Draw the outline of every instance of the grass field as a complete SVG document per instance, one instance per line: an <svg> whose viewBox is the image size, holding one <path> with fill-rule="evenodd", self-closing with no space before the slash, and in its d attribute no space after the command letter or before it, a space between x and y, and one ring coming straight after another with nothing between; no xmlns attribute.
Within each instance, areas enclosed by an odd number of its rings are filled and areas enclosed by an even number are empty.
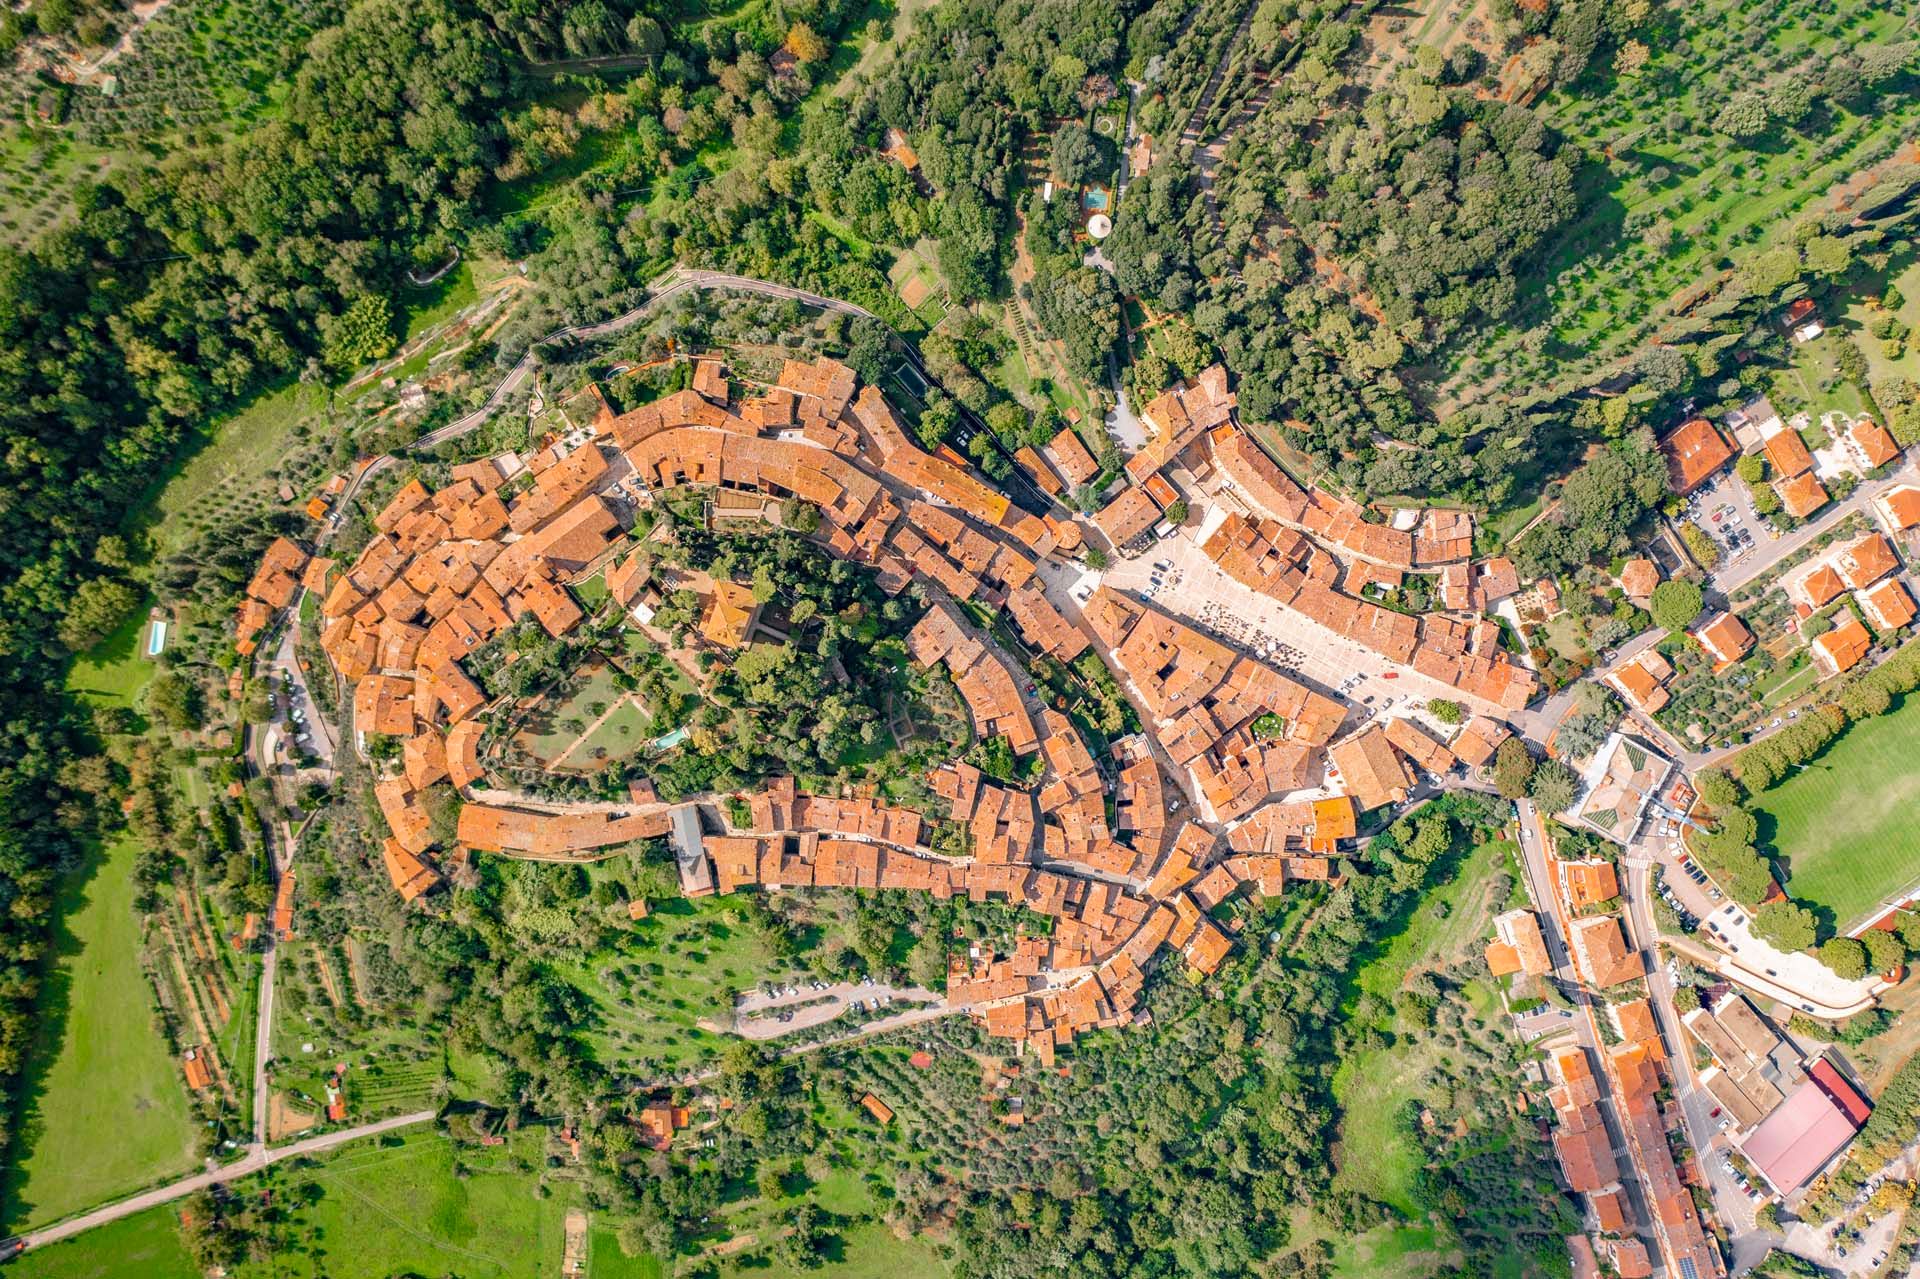
<svg viewBox="0 0 1920 1279"><path fill-rule="evenodd" d="M206 519L234 515L273 499L273 478L292 468L316 469L318 451L302 445L326 423L328 391L322 387L293 383L255 398L247 407L202 437L177 469L165 476L151 503L142 502L134 509L152 512L156 553L160 558L179 550Z"/></svg>
<svg viewBox="0 0 1920 1279"><path fill-rule="evenodd" d="M33 1250L8 1265L9 1279L122 1279L133 1274L145 1279L199 1279L199 1273L181 1243L176 1225L175 1206L162 1206L121 1219L46 1248Z"/></svg>
<svg viewBox="0 0 1920 1279"><path fill-rule="evenodd" d="M133 909L136 844L124 839L96 853L63 887L54 914L61 921L55 939L56 969L46 982L40 1011L41 1035L27 1066L19 1161L4 1175L6 1224L46 1222L192 1168L194 1126L179 1070L153 1026L148 985L138 959L138 920Z"/></svg>
<svg viewBox="0 0 1920 1279"><path fill-rule="evenodd" d="M929 1247L918 1240L900 1241L886 1227L873 1223L862 1223L838 1232L826 1251L827 1265L815 1270L798 1270L766 1254L744 1256L723 1265L718 1273L727 1279L750 1276L756 1279L798 1279L805 1274L825 1279L939 1279L950 1272Z"/></svg>
<svg viewBox="0 0 1920 1279"><path fill-rule="evenodd" d="M75 659L69 671L67 689L89 706L132 708L138 694L157 670L156 664L145 656L149 601L143 601L118 628L93 649Z"/></svg>
<svg viewBox="0 0 1920 1279"><path fill-rule="evenodd" d="M1920 881L1920 836L1911 820L1916 801L1920 801L1920 772L1911 765L1920 744L1920 707L1912 702L1883 716L1855 723L1829 750L1787 780L1760 795L1753 806L1761 820L1761 837L1788 866L1788 893L1810 905L1829 909L1838 928L1845 929L1885 898Z"/></svg>
<svg viewBox="0 0 1920 1279"><path fill-rule="evenodd" d="M727 1038L698 1027L702 1019L721 1025L732 1013L732 991L752 989L763 980L785 979L790 974L765 945L736 923L725 900L674 898L658 903L649 918L638 924L615 955L555 967L594 1001L602 1021L587 1035L601 1061L618 1069L641 1071L636 1063L646 1061L677 1069L717 1054Z"/></svg>
<svg viewBox="0 0 1920 1279"><path fill-rule="evenodd" d="M239 1267L235 1279L297 1279L324 1274L333 1279L379 1279L398 1274L458 1274L474 1279L557 1275L562 1252L564 1215L573 1202L570 1186L560 1185L546 1198L537 1193L538 1174L521 1170L523 1165L538 1168L543 1129L522 1133L500 1148L458 1151L458 1171L454 1146L436 1133L415 1128L396 1147L359 1142L323 1157L318 1167L288 1172L282 1186L313 1182L321 1191L316 1203L303 1204L304 1195L292 1194L291 1238L319 1245L317 1258L296 1247L282 1248L270 1262Z"/></svg>
<svg viewBox="0 0 1920 1279"><path fill-rule="evenodd" d="M1390 1047L1348 1055L1334 1076L1333 1089L1342 1109L1337 1181L1399 1209L1417 1222L1423 1216L1412 1191L1424 1154L1394 1127L1394 1120L1406 1099L1421 1096L1420 1079L1444 1050L1435 1038L1396 1026ZM1475 848L1463 858L1452 877L1430 891L1404 927L1356 976L1359 991L1390 1000L1413 972L1449 965L1465 956L1491 933L1491 917L1508 904L1494 896L1495 879L1512 865L1511 845L1499 840ZM1445 1256L1446 1245L1431 1225L1420 1224L1398 1229L1379 1228L1360 1240L1338 1240L1341 1275L1429 1274Z"/></svg>

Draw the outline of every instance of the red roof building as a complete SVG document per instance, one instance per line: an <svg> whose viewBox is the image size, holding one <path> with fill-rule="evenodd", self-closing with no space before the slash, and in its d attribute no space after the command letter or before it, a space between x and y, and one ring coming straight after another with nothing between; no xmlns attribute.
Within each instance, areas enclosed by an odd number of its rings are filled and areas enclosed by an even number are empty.
<svg viewBox="0 0 1920 1279"><path fill-rule="evenodd" d="M1733 457L1733 449L1722 434L1705 418L1694 418L1684 423L1661 442L1659 447L1667 462L1671 488L1683 496L1706 481Z"/></svg>

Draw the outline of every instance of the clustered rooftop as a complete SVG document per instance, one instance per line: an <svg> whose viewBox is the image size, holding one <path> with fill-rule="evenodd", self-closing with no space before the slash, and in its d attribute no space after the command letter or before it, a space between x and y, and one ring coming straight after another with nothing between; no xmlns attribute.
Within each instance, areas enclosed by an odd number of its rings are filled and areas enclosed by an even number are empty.
<svg viewBox="0 0 1920 1279"><path fill-rule="evenodd" d="M952 457L918 449L879 392L834 360L788 361L775 384L739 402L717 361L697 360L691 388L621 415L602 403L589 431L519 457L464 463L438 492L412 480L375 517L377 535L344 570L276 541L253 584L239 625L244 645L304 587L323 596L322 648L353 689L354 731L400 738L399 762L374 787L389 828L382 859L396 889L410 902L439 882L429 789L447 782L460 801L451 858L475 850L536 859L584 860L639 838L671 838L688 892L844 887L1011 899L1056 920L1050 935L955 968L948 993L997 1033L1050 1053L1082 1031L1133 1019L1144 969L1163 946L1210 974L1232 946L1209 912L1244 887L1275 895L1291 880L1338 880L1340 848L1356 835L1359 810L1405 798L1414 773L1484 764L1508 730L1477 716L1449 744L1400 719L1335 744L1346 707L1139 599L1103 587L1074 620L1048 597L1037 564L1080 548L1078 524L1022 510ZM1033 790L995 782L965 763L938 769L931 786L968 838L965 857L935 853L925 816L856 795L803 795L787 777L743 798L752 818L736 827L713 795L669 805L640 783L628 803L544 803L490 786L484 762L488 699L461 661L526 615L557 637L586 620L568 585L604 570L612 601L627 608L647 576L640 556L624 556L627 506L688 484L715 489L714 510L765 515L795 497L819 509L818 539L837 556L871 567L890 595L917 582L933 602L907 638L915 662L948 669L979 737L1005 737L1017 754L1041 753L1044 774ZM1154 403L1162 437L1128 469L1156 513L1176 498L1158 468L1200 440L1269 518L1233 517L1206 547L1237 579L1497 707L1525 704L1531 676L1496 656L1484 627L1439 617L1418 623L1331 589L1339 568L1305 534L1346 550L1378 581L1414 566L1447 566L1450 594L1463 610L1513 591L1511 565L1469 565L1470 520L1433 512L1412 532L1367 523L1351 505L1299 490L1236 431L1220 369ZM1001 609L1033 649L1066 661L1098 647L1151 725L1098 761L1069 719L1035 700L1022 667L970 621L960 601ZM1098 467L1070 431L1025 462L1083 484ZM726 615L719 582L701 631L723 648L751 628L751 596ZM1198 798L1198 814L1182 814L1183 791Z"/></svg>

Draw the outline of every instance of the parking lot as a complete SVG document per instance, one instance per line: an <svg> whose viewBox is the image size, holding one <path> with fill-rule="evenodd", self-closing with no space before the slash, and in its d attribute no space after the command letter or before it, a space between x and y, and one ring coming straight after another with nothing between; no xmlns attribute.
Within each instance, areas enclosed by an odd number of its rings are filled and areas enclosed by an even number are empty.
<svg viewBox="0 0 1920 1279"><path fill-rule="evenodd" d="M1772 532L1766 521L1753 510L1746 485L1728 469L1689 497L1679 518L1694 523L1708 534L1720 548L1722 566L1733 566L1755 552L1757 544L1771 540Z"/></svg>

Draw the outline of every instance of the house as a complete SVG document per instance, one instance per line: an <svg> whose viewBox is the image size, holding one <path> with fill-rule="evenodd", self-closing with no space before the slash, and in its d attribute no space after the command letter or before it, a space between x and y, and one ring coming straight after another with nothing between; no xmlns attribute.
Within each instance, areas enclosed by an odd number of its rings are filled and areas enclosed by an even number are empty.
<svg viewBox="0 0 1920 1279"><path fill-rule="evenodd" d="M892 1123L895 1116L893 1110L871 1092L865 1092L859 1100L859 1104L879 1123L884 1126Z"/></svg>
<svg viewBox="0 0 1920 1279"><path fill-rule="evenodd" d="M1799 433L1783 424L1764 437L1763 452L1773 470L1776 480L1784 480L1811 471L1815 461Z"/></svg>
<svg viewBox="0 0 1920 1279"><path fill-rule="evenodd" d="M205 1090L213 1084L205 1048L196 1045L188 1047L182 1055L182 1068L186 1084L190 1090L197 1092Z"/></svg>
<svg viewBox="0 0 1920 1279"><path fill-rule="evenodd" d="M1880 631L1891 631L1903 628L1916 616L1914 600L1898 577L1884 580L1869 590L1857 592L1855 597L1865 615Z"/></svg>
<svg viewBox="0 0 1920 1279"><path fill-rule="evenodd" d="M1639 953L1627 947L1617 916L1607 914L1576 920L1566 930L1576 969L1583 981L1602 989L1618 985L1644 976L1644 968Z"/></svg>
<svg viewBox="0 0 1920 1279"><path fill-rule="evenodd" d="M1705 624L1690 634L1714 660L1716 670L1723 669L1737 661L1754 646L1754 637L1739 617L1729 612L1713 614Z"/></svg>
<svg viewBox="0 0 1920 1279"><path fill-rule="evenodd" d="M286 940L293 936L293 901L296 878L296 873L290 869L282 874L279 880L273 910L273 927L276 938Z"/></svg>
<svg viewBox="0 0 1920 1279"><path fill-rule="evenodd" d="M1382 728L1375 724L1331 747L1329 753L1332 764L1339 771L1347 792L1362 811L1404 801L1414 782Z"/></svg>
<svg viewBox="0 0 1920 1279"><path fill-rule="evenodd" d="M1844 673L1859 663L1873 647L1872 635L1858 618L1849 615L1844 623L1815 638L1811 645L1811 652L1817 667L1828 677Z"/></svg>
<svg viewBox="0 0 1920 1279"><path fill-rule="evenodd" d="M1570 912L1581 915L1588 907L1611 902L1619 896L1618 879L1614 864L1603 859L1586 859L1578 861L1558 861L1562 893Z"/></svg>
<svg viewBox="0 0 1920 1279"><path fill-rule="evenodd" d="M1902 484L1889 489L1875 496L1873 502L1876 511L1891 531L1902 532L1920 525L1920 486Z"/></svg>
<svg viewBox="0 0 1920 1279"><path fill-rule="evenodd" d="M1814 340L1825 332L1814 303L1810 298L1800 298L1791 304L1780 316L1781 327L1789 333L1795 343L1803 343Z"/></svg>
<svg viewBox="0 0 1920 1279"><path fill-rule="evenodd" d="M383 843L383 863L393 886L405 903L411 903L439 883L439 875L417 854L405 848L398 839L390 836Z"/></svg>
<svg viewBox="0 0 1920 1279"><path fill-rule="evenodd" d="M1456 757L1471 768L1478 768L1491 760L1500 745L1512 733L1504 723L1486 716L1473 716L1449 745Z"/></svg>
<svg viewBox="0 0 1920 1279"><path fill-rule="evenodd" d="M1490 969L1496 977L1519 971L1530 976L1546 975L1553 969L1537 916L1530 910L1516 908L1495 918L1496 940L1486 947L1486 957Z"/></svg>
<svg viewBox="0 0 1920 1279"><path fill-rule="evenodd" d="M1869 469L1876 469L1894 461L1901 455L1901 449L1889 431L1868 418L1861 418L1849 428L1848 437L1859 457Z"/></svg>
<svg viewBox="0 0 1920 1279"><path fill-rule="evenodd" d="M1869 533L1844 547L1833 557L1833 562L1846 586L1853 589L1860 589L1899 569L1900 563L1887 539L1879 533Z"/></svg>
<svg viewBox="0 0 1920 1279"><path fill-rule="evenodd" d="M1142 486L1128 485L1110 502L1093 516L1093 521L1115 548L1125 546L1146 533L1160 520L1162 512Z"/></svg>
<svg viewBox="0 0 1920 1279"><path fill-rule="evenodd" d="M1817 611L1838 598L1845 588L1845 584L1831 562L1821 562L1797 579L1789 588L1789 596L1809 612Z"/></svg>
<svg viewBox="0 0 1920 1279"><path fill-rule="evenodd" d="M751 588L741 583L722 580L714 582L712 592L706 600L699 626L701 635L716 646L730 649L743 647L760 609Z"/></svg>
<svg viewBox="0 0 1920 1279"><path fill-rule="evenodd" d="M1659 571L1651 559L1640 557L1628 560L1623 566L1618 579L1624 595L1637 603L1642 603L1651 597L1654 589L1661 581Z"/></svg>
<svg viewBox="0 0 1920 1279"><path fill-rule="evenodd" d="M1829 502L1829 495L1816 476L1810 470L1783 480L1777 479L1772 483L1786 513L1796 518L1804 518Z"/></svg>
<svg viewBox="0 0 1920 1279"><path fill-rule="evenodd" d="M1078 487L1089 482L1099 474L1099 466L1074 429L1070 426L1063 428L1045 447L1061 476L1069 487Z"/></svg>
<svg viewBox="0 0 1920 1279"><path fill-rule="evenodd" d="M1733 458L1734 450L1722 434L1707 419L1696 417L1685 422L1659 443L1659 448L1667 463L1670 485L1674 492L1683 495L1695 490Z"/></svg>
<svg viewBox="0 0 1920 1279"><path fill-rule="evenodd" d="M1671 699L1665 685L1673 676L1673 668L1657 649L1650 647L1606 677L1606 682L1621 693L1632 706L1650 715L1656 713Z"/></svg>

